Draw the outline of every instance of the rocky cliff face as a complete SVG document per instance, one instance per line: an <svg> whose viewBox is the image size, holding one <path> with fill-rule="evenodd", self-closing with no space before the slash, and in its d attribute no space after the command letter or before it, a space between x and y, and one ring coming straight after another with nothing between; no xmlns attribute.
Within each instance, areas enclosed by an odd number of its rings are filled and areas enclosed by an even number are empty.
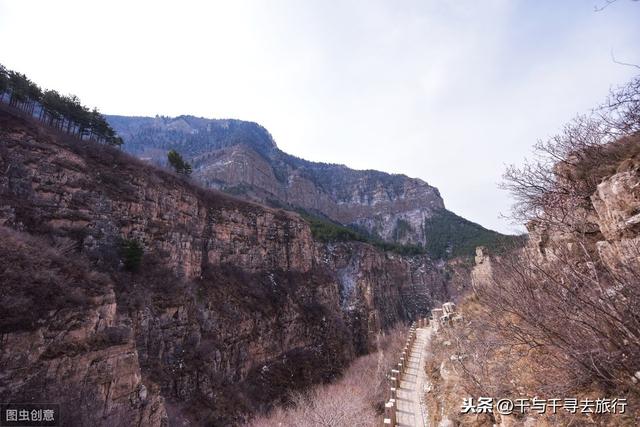
<svg viewBox="0 0 640 427"><path fill-rule="evenodd" d="M608 264L609 268L627 262L633 263L638 262L635 258L640 239L638 235L640 231L640 160L637 154L629 154L625 150L633 153L640 144L640 140L636 137L610 144L604 148L611 152L622 152L615 160L606 159L602 162L612 170L600 179L595 190L587 200L589 205L580 214L581 224L573 229L559 229L555 227L545 227L536 222L528 224L531 243L527 247L543 259L553 257L557 248L576 253L576 258L580 257L584 250Z"/></svg>
<svg viewBox="0 0 640 427"><path fill-rule="evenodd" d="M0 354L0 395L3 401L60 403L65 409L64 416L67 424L89 425L99 420L102 425L162 425L166 417L163 399L158 393L156 384L142 379L137 348L125 320L117 311L114 283L107 276L90 272L83 263L71 261L58 249L50 247L43 241L0 226L0 280L2 284L0 332L3 336Z"/></svg>
<svg viewBox="0 0 640 427"><path fill-rule="evenodd" d="M345 225L355 226L388 241L403 243L424 244L428 238L424 233L425 224L444 204L437 189L420 180L401 175L392 175L376 171L356 171L341 165L314 163L297 158L280 151L267 131L256 124L234 120L209 120L186 116L175 118L145 118L108 116L110 123L126 141L125 146L132 154L152 161L163 162L168 149L175 149L187 156L194 166L194 176L208 187L219 189L256 201L304 209Z"/></svg>
<svg viewBox="0 0 640 427"><path fill-rule="evenodd" d="M596 243L597 250L601 258L610 266L621 262L630 263L637 262L637 249L640 245L640 171L638 160L624 162L615 174L605 179L598 185L597 190L591 197L592 204L597 215L597 222L603 238Z"/></svg>
<svg viewBox="0 0 640 427"><path fill-rule="evenodd" d="M423 257L399 257L359 243L324 245L314 241L307 223L296 214L243 201L199 187L108 147L68 140L5 113L0 113L0 227L15 242L5 248L29 270L43 273L22 297L7 303L38 306L20 328L7 322L2 332L2 346L0 400L7 401L42 400L60 402L68 414L78 412L79 421L101 425L161 425L167 421L227 425L239 422L246 414L263 410L289 390L335 377L354 356L371 348L377 331L428 310L433 302L445 300L448 289L439 269ZM145 250L137 272L124 271L122 242L139 241ZM65 286L79 287L82 305L41 297L42 289L59 282L59 296L69 293ZM21 277L10 262L0 266L2 292ZM39 246L70 271L33 261ZM87 270L77 281L72 273Z"/></svg>

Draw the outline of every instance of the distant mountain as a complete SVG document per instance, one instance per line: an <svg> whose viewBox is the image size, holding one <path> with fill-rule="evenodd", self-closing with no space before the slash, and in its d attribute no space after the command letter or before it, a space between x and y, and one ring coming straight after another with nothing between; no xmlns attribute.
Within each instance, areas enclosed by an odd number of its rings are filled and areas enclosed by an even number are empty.
<svg viewBox="0 0 640 427"><path fill-rule="evenodd" d="M469 243L490 244L503 236L464 219L464 226L456 227L457 221L449 222L444 233L434 229L434 220L442 225L442 218L454 215L446 210L438 189L419 179L371 170L354 170L342 165L311 162L288 154L280 150L267 130L255 123L229 119L221 120L199 118L191 116L167 117L141 117L107 116L107 120L124 140L125 150L147 161L165 164L167 150L176 149L193 164L195 178L210 187L265 204L304 212L331 222L350 227L365 235L388 242L425 246L434 256L441 257L462 252L470 252Z"/></svg>

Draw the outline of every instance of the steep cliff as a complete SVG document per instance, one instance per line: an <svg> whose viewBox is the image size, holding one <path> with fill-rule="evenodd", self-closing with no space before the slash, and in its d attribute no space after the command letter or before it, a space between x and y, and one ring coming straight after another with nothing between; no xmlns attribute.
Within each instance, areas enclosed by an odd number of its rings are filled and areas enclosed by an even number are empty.
<svg viewBox="0 0 640 427"><path fill-rule="evenodd" d="M106 146L69 139L4 112L0 112L0 225L17 243L7 247L10 252L25 239L32 249L15 254L45 276L25 298L38 308L20 330L10 326L2 330L3 345L0 362L4 387L0 388L0 401L43 399L61 403L67 412L80 411L84 420L103 425L129 425L134 418L144 425L161 425L165 419L217 425L237 423L249 413L263 410L289 390L334 378L352 358L373 348L372 336L379 330L427 311L432 303L446 298L447 285L439 269L425 257L401 257L361 243L322 244L314 241L308 224L296 214L243 201L196 185ZM39 297L58 275L59 291L52 288L47 292L67 294L66 284L94 292L86 303L58 310L56 299ZM139 242L145 250L137 271L126 271L123 242ZM46 372L47 385L38 396L19 372ZM37 245L71 272L29 258ZM0 273L3 294L14 281L4 280L17 274L12 264L3 264ZM85 271L82 280L70 275Z"/></svg>
<svg viewBox="0 0 640 427"><path fill-rule="evenodd" d="M156 384L142 378L136 345L126 320L116 309L116 297L113 282L108 276L90 271L84 263L72 260L59 248L49 246L47 242L0 226L0 290L0 332L2 339L0 354L0 395L3 401L60 403L64 408L64 418L67 424L87 425L99 420L103 425L161 425L166 416L163 400L158 393Z"/></svg>
<svg viewBox="0 0 640 427"><path fill-rule="evenodd" d="M187 156L194 166L194 176L208 187L224 190L251 200L302 209L343 224L356 227L385 240L402 243L425 244L429 239L424 229L434 214L444 209L444 203L437 189L418 179L370 170L357 171L341 165L316 163L297 158L279 150L269 133L257 124L235 120L212 120L186 116L174 118L156 117L157 118L108 116L108 120L125 141L125 149L136 156L159 163L163 163L168 149L175 149Z"/></svg>

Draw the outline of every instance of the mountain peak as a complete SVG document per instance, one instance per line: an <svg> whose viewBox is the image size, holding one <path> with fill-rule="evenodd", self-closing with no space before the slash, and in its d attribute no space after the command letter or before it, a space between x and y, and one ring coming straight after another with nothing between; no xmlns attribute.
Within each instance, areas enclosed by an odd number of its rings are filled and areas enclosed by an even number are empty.
<svg viewBox="0 0 640 427"><path fill-rule="evenodd" d="M254 122L245 121L234 119L210 119L188 115L183 115L175 117L160 116L150 117L132 117L113 115L108 115L107 120L118 128L119 134L125 139L129 141L128 151L137 155L144 155L147 148L165 148L176 145L182 153L188 156L195 156L205 150L213 150L241 144L245 144L265 155L278 148L271 134L265 128Z"/></svg>

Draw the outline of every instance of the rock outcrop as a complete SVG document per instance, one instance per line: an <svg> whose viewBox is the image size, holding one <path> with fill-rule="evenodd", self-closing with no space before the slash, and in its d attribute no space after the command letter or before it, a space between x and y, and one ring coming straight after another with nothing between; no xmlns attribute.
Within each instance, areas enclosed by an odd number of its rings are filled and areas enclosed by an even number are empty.
<svg viewBox="0 0 640 427"><path fill-rule="evenodd" d="M69 269L102 277L87 304L56 309L54 300L39 297L37 291L24 297L39 309L20 331L9 325L2 332L2 345L0 401L43 400L61 402L63 413L81 413L77 424L118 425L161 425L165 422L228 425L240 422L250 413L264 410L288 391L335 377L354 356L372 349L374 334L390 325L426 313L433 303L447 299L447 284L439 269L425 257L401 257L361 243L322 244L314 241L308 224L296 214L247 202L196 185L111 148L69 139L0 111L0 226L22 236L14 240L38 238L44 250L69 263ZM122 244L137 241L145 250L136 272L125 271ZM6 289L12 265L1 265L2 291ZM28 268L48 276L50 267L37 264ZM22 372L33 372L34 387L24 383ZM51 266L52 274L82 284ZM44 279L34 289L48 286Z"/></svg>
<svg viewBox="0 0 640 427"><path fill-rule="evenodd" d="M591 200L597 216L597 222L603 239L596 243L597 250L601 258L609 267L614 269L622 263L638 263L638 249L640 245L640 172L637 162L624 162L618 172L602 181L598 186L596 192L592 195Z"/></svg>
<svg viewBox="0 0 640 427"><path fill-rule="evenodd" d="M585 252L608 264L610 269L621 263L636 262L637 249L640 244L640 177L640 161L632 154L625 158L625 147L638 147L638 138L632 138L607 145L604 149L607 153L621 152L618 156L603 157L602 163L611 170L602 176L590 197L586 201L586 206L580 209L580 214L571 213L571 218L580 217L578 225L561 227L551 226L544 221L532 221L527 225L530 239L526 248L543 262L555 256L556 252L560 251L564 254L574 254L576 259L584 257Z"/></svg>

